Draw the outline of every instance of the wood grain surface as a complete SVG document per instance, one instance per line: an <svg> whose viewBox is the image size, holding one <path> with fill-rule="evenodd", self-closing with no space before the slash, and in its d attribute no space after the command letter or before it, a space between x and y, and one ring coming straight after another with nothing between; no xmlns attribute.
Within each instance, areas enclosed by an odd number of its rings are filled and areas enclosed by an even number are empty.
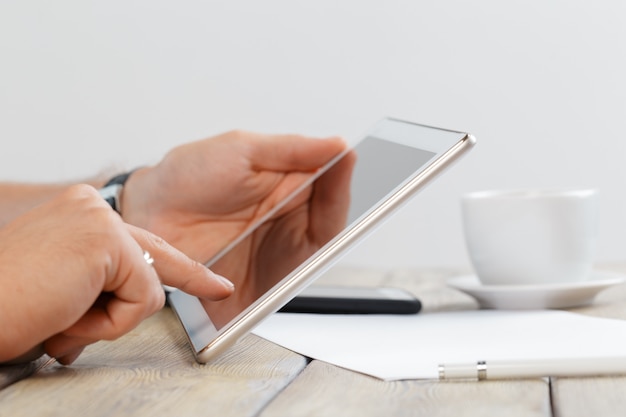
<svg viewBox="0 0 626 417"><path fill-rule="evenodd" d="M542 379L526 381L487 381L479 383L472 382L404 381L386 382L339 368L320 361L313 361L299 377L274 401L261 413L262 417L299 416L412 416L531 416L542 417L550 415L550 399L548 383Z"/></svg>
<svg viewBox="0 0 626 417"><path fill-rule="evenodd" d="M67 367L54 365L0 391L0 416L38 415L55 416L122 416L141 415L150 416L165 415L186 416L209 415L246 416L255 415L303 370L307 363L307 359L252 335L247 337L212 364L202 365L195 363L181 328L170 309L165 309L145 322L132 332L115 342L101 342L88 348L74 365Z"/></svg>
<svg viewBox="0 0 626 417"><path fill-rule="evenodd" d="M313 361L250 334L210 365L195 364L184 334L173 313L166 308L140 325L137 329L116 341L98 343L88 348L75 364L66 368L56 364L37 371L42 361L23 366L0 367L0 409L0 417L27 416L258 416L267 417L290 416L462 416L626 416L626 376L583 378L562 378L501 381L400 381L386 382L319 361ZM377 286L382 285L403 287L417 295L424 305L424 314L434 311L475 309L479 307L472 298L446 286L444 281L467 271L453 270L368 270L356 268L335 268L318 280L320 284ZM572 310L582 314L626 320L626 283L609 289L600 294L592 305ZM611 265L605 268L626 273L626 265Z"/></svg>

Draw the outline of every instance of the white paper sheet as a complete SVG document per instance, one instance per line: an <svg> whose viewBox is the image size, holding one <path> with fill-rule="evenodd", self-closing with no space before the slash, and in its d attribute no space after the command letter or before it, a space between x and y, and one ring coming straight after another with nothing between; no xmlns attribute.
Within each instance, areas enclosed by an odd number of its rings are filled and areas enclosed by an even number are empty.
<svg viewBox="0 0 626 417"><path fill-rule="evenodd" d="M626 357L626 321L596 318L560 311L513 311L480 310L410 315L328 315L276 313L254 330L255 334L303 355L386 380L409 379L429 379L438 377L438 365L444 363L475 363L479 360L521 360L567 358Z"/></svg>

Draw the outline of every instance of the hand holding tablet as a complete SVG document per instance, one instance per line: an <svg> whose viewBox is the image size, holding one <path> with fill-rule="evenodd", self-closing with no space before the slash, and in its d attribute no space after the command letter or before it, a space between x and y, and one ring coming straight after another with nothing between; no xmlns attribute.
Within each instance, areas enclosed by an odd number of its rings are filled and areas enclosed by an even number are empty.
<svg viewBox="0 0 626 417"><path fill-rule="evenodd" d="M196 358L200 362L207 362L221 353L250 331L262 320L281 308L339 259L343 253L371 231L459 157L471 148L475 141L470 134L425 126L392 119L384 119L378 123L356 144L343 152L322 168L313 173L300 175L294 179L292 191L281 199L277 199L272 207L265 207L261 216L206 264L216 273L226 277L235 283L235 293L223 301L200 300L181 291L168 294L170 304L178 316L187 334Z"/></svg>

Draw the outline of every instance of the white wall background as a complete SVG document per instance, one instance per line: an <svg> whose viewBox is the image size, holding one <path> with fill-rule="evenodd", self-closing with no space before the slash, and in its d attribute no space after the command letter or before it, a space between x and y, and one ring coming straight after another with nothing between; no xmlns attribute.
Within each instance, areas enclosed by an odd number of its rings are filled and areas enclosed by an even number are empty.
<svg viewBox="0 0 626 417"><path fill-rule="evenodd" d="M103 171L156 162L165 151L179 143L238 128L268 132L295 132L314 135L340 134L350 138L358 136L376 120L387 115L474 133L479 143L472 153L414 200L342 261L374 266L467 266L458 202L460 194L477 189L568 186L595 187L601 190L600 261L617 261L626 259L626 50L626 1L541 0L505 1L318 0L212 1L120 0L99 1L73 0L0 0L0 178L4 180L47 181L77 179Z"/></svg>

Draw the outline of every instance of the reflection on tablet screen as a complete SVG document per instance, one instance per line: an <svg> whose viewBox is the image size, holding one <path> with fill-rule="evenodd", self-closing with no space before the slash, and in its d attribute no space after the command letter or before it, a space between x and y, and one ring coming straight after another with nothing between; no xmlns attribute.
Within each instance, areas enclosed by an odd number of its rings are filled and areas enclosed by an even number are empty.
<svg viewBox="0 0 626 417"><path fill-rule="evenodd" d="M213 271L230 279L235 285L235 293L228 298L220 301L202 300L202 304L217 330L234 318L352 223L365 214L387 195L400 186L421 166L429 162L436 153L368 136L359 143L313 182L297 192L262 224L246 235L209 265Z"/></svg>

